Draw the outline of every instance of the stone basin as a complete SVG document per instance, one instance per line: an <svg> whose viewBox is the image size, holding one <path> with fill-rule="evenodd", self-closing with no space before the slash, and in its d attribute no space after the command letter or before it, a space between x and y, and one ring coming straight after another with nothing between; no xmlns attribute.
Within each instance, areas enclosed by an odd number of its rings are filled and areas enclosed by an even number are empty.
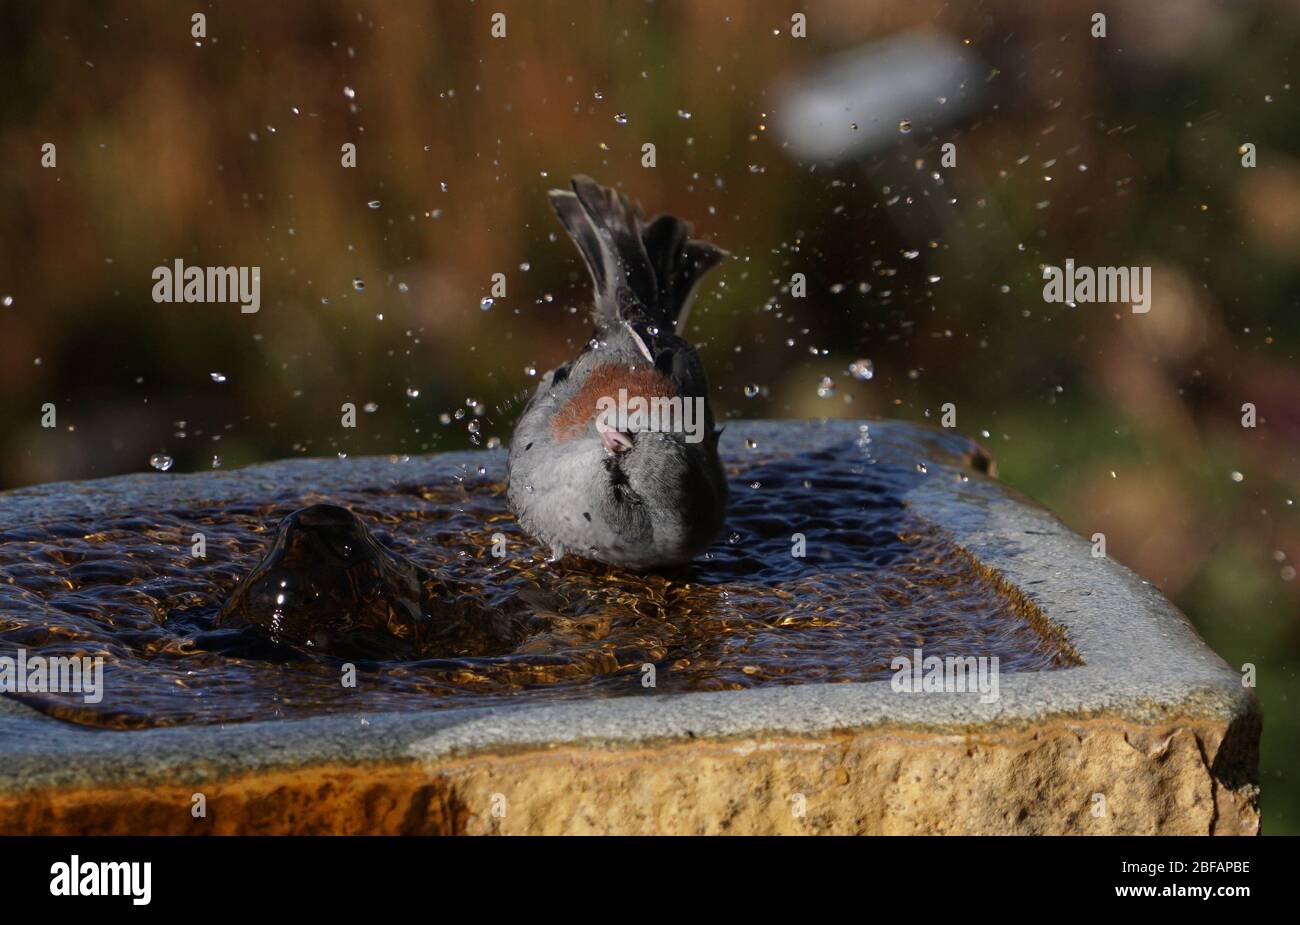
<svg viewBox="0 0 1300 925"><path fill-rule="evenodd" d="M497 508L503 451L344 460L295 460L191 476L156 473L0 493L0 653L110 653L100 705L67 696L0 697L0 833L1254 833L1258 831L1258 702L1158 591L993 479L991 458L960 435L896 422L730 422L721 442L734 494L727 535L704 562L681 574L641 576L546 559ZM339 502L386 526L386 544L456 573L489 607L518 609L523 624L540 627L513 652L426 652L417 662L360 664L361 684L349 690L337 684L337 658L283 659L239 648L206 623L288 509L321 499ZM999 658L996 689L901 691L894 662L919 650L932 656ZM182 554L198 522L215 540L201 563ZM89 554L99 542L119 545L119 561ZM510 553L494 560L487 548L499 540Z"/></svg>

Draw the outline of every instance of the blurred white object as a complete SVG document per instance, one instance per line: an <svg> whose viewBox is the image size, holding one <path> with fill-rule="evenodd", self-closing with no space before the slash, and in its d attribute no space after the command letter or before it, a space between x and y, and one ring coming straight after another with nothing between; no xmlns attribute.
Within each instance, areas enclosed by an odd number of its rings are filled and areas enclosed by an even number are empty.
<svg viewBox="0 0 1300 925"><path fill-rule="evenodd" d="M927 134L970 112L983 87L983 65L971 51L953 38L933 33L907 33L841 53L815 72L784 84L780 89L774 123L778 134L795 156L817 160L848 160L897 143L900 134Z"/></svg>

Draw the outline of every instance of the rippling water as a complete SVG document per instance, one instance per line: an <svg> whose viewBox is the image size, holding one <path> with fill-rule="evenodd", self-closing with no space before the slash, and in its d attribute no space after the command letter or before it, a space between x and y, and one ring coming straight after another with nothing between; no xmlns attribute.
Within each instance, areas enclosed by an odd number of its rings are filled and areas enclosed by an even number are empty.
<svg viewBox="0 0 1300 925"><path fill-rule="evenodd" d="M774 440L771 431L745 424L723 439L732 497L726 532L706 558L675 574L637 574L569 559L554 564L519 529L505 507L503 451L392 461L297 461L227 473L180 476L163 473L0 494L0 654L104 656L104 700L88 705L80 695L21 694L21 700L65 720L121 728L250 720L341 711L387 711L644 693L645 665L653 665L657 692L674 692L889 678L891 658L923 645L926 655L999 655L1003 671L1045 670L1070 664L1070 656L1034 629L1024 603L1014 601L962 550L907 508L905 494L919 479L976 479L962 458L964 441L900 431L883 444L843 425L825 430L820 440ZM398 657L357 659L357 686L342 685L342 656L269 641L258 629L217 624L220 607L268 549L280 520L297 509L322 501L344 506L358 516L379 543L423 567L440 587L453 588L459 611L488 615L511 627L507 638L445 633ZM190 554L195 532L206 536L206 558ZM493 534L505 536L507 556L491 556ZM794 533L806 536L806 557L792 556Z"/></svg>

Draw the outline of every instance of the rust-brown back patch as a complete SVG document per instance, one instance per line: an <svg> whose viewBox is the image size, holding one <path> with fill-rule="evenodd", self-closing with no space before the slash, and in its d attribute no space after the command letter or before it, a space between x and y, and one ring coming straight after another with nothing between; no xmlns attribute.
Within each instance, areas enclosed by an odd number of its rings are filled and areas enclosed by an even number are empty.
<svg viewBox="0 0 1300 925"><path fill-rule="evenodd" d="M625 389L629 400L638 396L648 400L655 397L673 397L678 394L671 380L650 366L635 368L613 363L594 366L580 390L556 412L551 421L553 437L558 442L564 442L582 434L598 411L597 402L604 396L617 401L620 389Z"/></svg>

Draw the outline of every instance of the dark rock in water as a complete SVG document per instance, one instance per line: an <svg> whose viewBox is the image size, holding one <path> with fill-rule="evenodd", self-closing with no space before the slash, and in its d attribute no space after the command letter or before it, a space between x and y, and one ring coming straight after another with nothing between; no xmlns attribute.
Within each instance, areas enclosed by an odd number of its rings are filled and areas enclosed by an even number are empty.
<svg viewBox="0 0 1300 925"><path fill-rule="evenodd" d="M513 644L508 629L484 615L468 612L451 601L452 590L423 568L381 545L357 516L345 508L329 504L318 504L294 512L282 520L271 549L238 586L217 617L218 626L253 626L261 628L273 641L345 657L386 658L460 654L466 647L466 637L475 637L474 655Z"/></svg>

